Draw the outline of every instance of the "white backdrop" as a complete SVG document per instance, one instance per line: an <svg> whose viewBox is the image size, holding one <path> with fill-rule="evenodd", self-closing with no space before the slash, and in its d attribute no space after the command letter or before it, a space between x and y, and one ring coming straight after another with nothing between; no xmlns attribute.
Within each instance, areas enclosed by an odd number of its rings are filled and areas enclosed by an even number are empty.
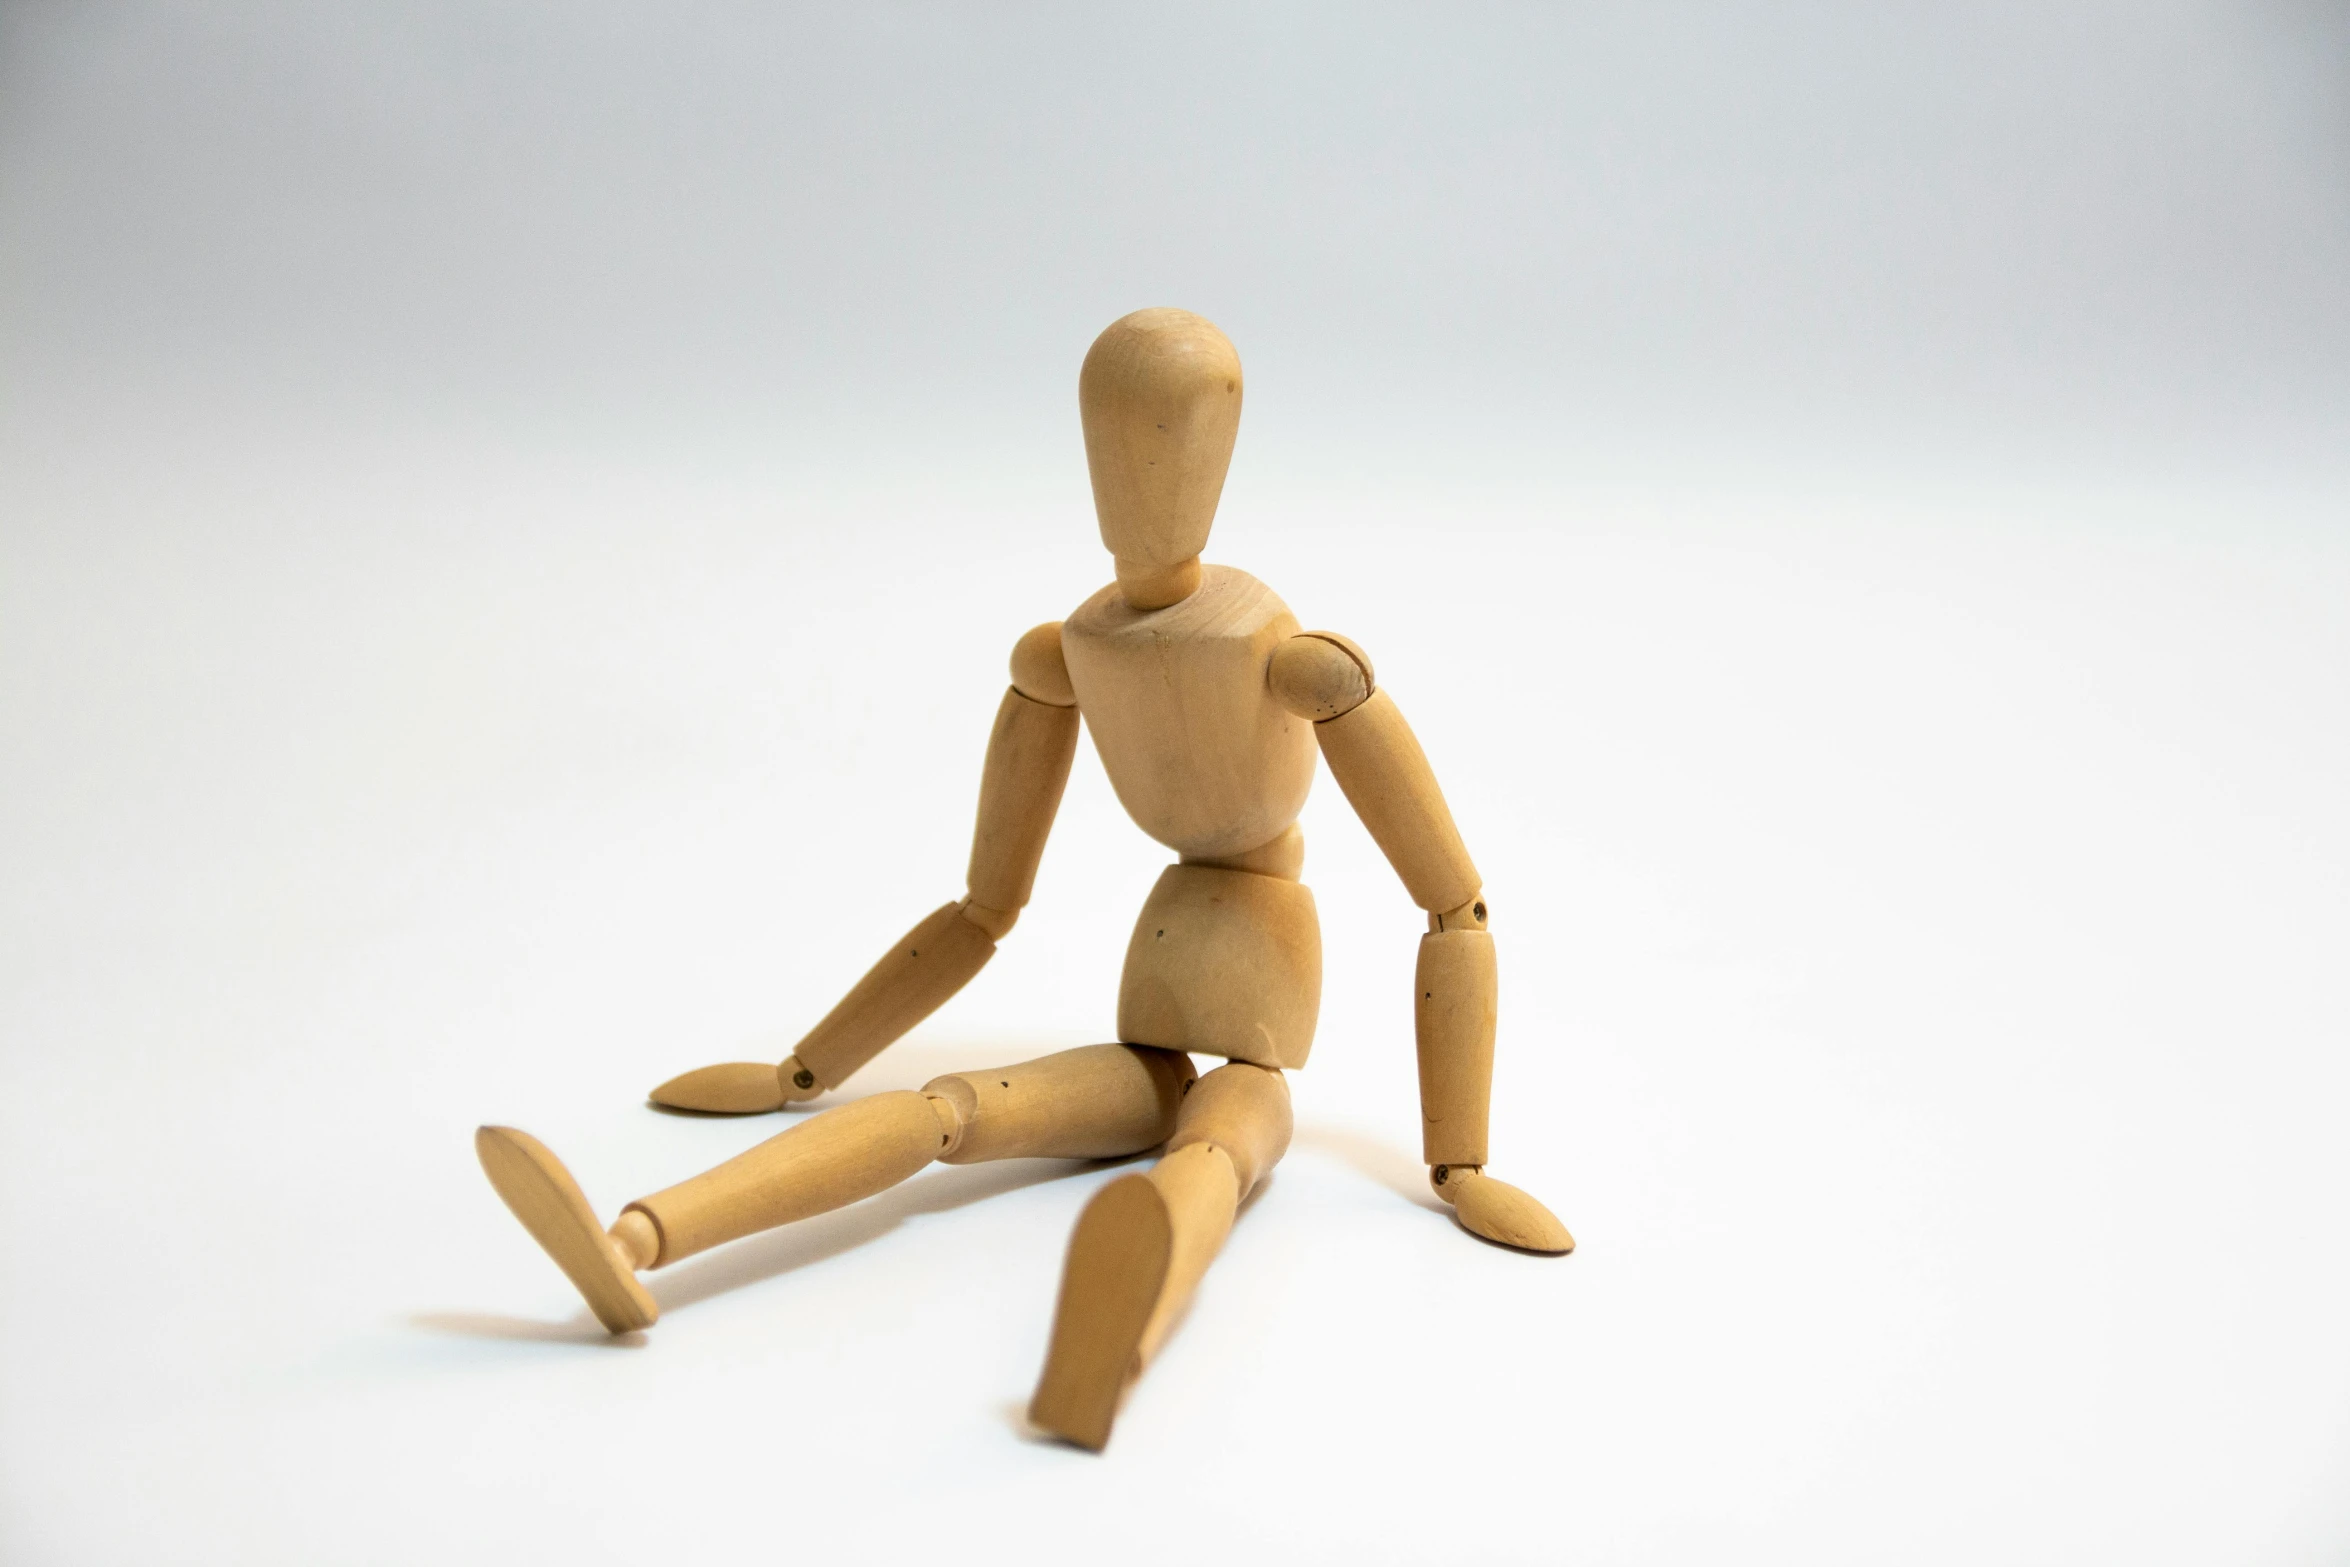
<svg viewBox="0 0 2350 1567"><path fill-rule="evenodd" d="M13 1562L1196 1560L2326 1562L2350 1548L2350 1266L2340 1246L2350 890L2350 481L2350 207L2339 15L2287 10L1643 13L1208 13L1181 39L1145 15L701 9L661 18L620 11L8 11L0 30L0 1192L0 1555ZM1036 1162L926 1173L887 1197L654 1275L665 1319L640 1341L607 1342L481 1181L467 1134L499 1120L545 1136L607 1212L783 1125L659 1115L642 1091L686 1065L780 1054L900 928L959 891L979 758L1012 639L1101 582L1071 393L1091 333L1143 303L1195 307L1231 331L1252 377L1239 454L1212 549L1368 648L1436 760L1495 904L1505 983L1494 1170L1544 1197L1582 1242L1564 1261L1484 1247L1435 1208L1417 1163L1407 974L1421 921L1325 780L1305 819L1329 978L1294 1144L1098 1459L1022 1428L1069 1224L1111 1169ZM1106 1037L1127 924L1159 864L1083 750L1031 910L989 971L848 1093Z"/></svg>

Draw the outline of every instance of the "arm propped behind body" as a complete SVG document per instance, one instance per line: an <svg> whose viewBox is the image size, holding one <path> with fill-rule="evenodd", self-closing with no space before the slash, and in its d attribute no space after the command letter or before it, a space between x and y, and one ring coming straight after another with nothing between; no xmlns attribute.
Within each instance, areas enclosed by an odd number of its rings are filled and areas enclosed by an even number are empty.
<svg viewBox="0 0 2350 1567"><path fill-rule="evenodd" d="M656 1104L725 1114L769 1112L833 1089L960 990L989 960L1024 908L1066 783L1080 721L1061 649L1059 623L1048 623L1022 636L1011 657L1013 682L999 707L986 756L965 898L937 909L904 935L780 1064L729 1063L698 1069L663 1083L650 1094Z"/></svg>
<svg viewBox="0 0 2350 1567"><path fill-rule="evenodd" d="M1573 1237L1534 1197L1484 1174L1496 1015L1497 970L1479 878L1424 753L1393 700L1377 687L1370 662L1352 642L1331 632L1308 632L1283 643L1273 654L1267 677L1274 695L1293 712L1313 720L1319 745L1336 781L1414 899L1431 916L1416 965L1415 1018L1425 1157L1434 1185L1466 1228L1486 1238L1542 1253L1572 1251Z"/></svg>

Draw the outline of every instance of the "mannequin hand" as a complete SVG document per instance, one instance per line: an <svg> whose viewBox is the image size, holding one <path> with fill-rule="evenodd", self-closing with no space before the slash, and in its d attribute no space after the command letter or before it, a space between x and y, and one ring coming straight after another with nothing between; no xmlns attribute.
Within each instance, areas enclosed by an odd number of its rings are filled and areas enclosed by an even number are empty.
<svg viewBox="0 0 2350 1567"><path fill-rule="evenodd" d="M1471 1166L1435 1166L1430 1175L1436 1194L1454 1206L1456 1219L1465 1229L1486 1239L1532 1252L1554 1254L1571 1253L1576 1243L1563 1224L1534 1197Z"/></svg>
<svg viewBox="0 0 2350 1567"><path fill-rule="evenodd" d="M759 1063L725 1063L693 1070L662 1083L649 1094L652 1102L670 1108L722 1114L752 1114L776 1111L793 1102L811 1099L825 1091L793 1056L776 1066Z"/></svg>

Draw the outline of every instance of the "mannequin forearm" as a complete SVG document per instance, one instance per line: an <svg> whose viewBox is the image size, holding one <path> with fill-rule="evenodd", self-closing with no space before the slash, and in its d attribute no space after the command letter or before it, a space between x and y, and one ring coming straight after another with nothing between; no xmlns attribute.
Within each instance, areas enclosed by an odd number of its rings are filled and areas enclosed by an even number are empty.
<svg viewBox="0 0 2350 1567"><path fill-rule="evenodd" d="M1015 683L1000 703L986 757L967 879L969 897L936 910L901 938L778 1066L729 1062L683 1074L652 1090L653 1101L672 1107L720 1113L759 1113L816 1096L846 1079L950 998L985 965L1027 901L1074 755L1079 716L1073 705L1026 694L1020 678L1054 696L1051 676L1058 662L1057 625L1030 633L1014 656Z"/></svg>
<svg viewBox="0 0 2350 1567"><path fill-rule="evenodd" d="M965 917L961 906L950 903L933 912L897 942L795 1048L792 1058L814 1081L788 1085L802 1094L840 1086L849 1076L960 990L992 957L996 946L987 931ZM788 1061L783 1069L789 1077L794 1070Z"/></svg>
<svg viewBox="0 0 2350 1567"><path fill-rule="evenodd" d="M833 1088L949 998L983 967L1028 900L1073 758L1079 719L1076 709L1034 700L1015 688L1005 691L987 749L967 880L969 898L937 910L906 935L795 1049L794 1058L820 1085Z"/></svg>
<svg viewBox="0 0 2350 1567"><path fill-rule="evenodd" d="M1426 1164L1483 1166L1487 1158L1487 1134L1496 1022L1497 971L1493 937L1482 928L1435 929L1421 939L1415 977L1415 1027Z"/></svg>

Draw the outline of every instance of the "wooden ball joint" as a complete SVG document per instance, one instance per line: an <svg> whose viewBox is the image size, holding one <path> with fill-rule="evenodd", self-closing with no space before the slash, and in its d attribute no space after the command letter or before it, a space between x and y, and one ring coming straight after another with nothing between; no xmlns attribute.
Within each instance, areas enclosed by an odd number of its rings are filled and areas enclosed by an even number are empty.
<svg viewBox="0 0 2350 1567"><path fill-rule="evenodd" d="M1151 309L1113 322L1086 355L1078 386L1097 520L1116 578L1068 615L1019 636L985 756L964 895L921 918L778 1063L729 1063L692 1070L653 1089L656 1104L717 1114L770 1112L837 1088L977 974L1026 906L1084 723L1120 802L1141 830L1176 854L1147 898L1126 952L1114 1041L831 1108L704 1173L628 1204L607 1229L554 1154L522 1131L482 1127L476 1149L494 1188L614 1334L649 1328L659 1313L638 1272L876 1194L929 1165L1024 1157L1113 1158L1164 1148L1156 1166L1104 1185L1080 1216L1067 1253L1049 1349L1028 1413L1036 1426L1090 1450L1105 1446L1122 1397L1181 1314L1249 1194L1286 1152L1292 1127L1288 1073L1307 1064L1322 986L1320 936L1297 820L1321 760L1427 919L1414 979L1423 1152L1434 1189L1469 1232L1527 1252L1566 1253L1574 1240L1538 1200L1485 1173L1496 1010L1496 959L1479 877L1416 738L1361 649L1340 634L1304 630L1270 588L1237 569L1200 563L1233 449L1244 390L1238 355L1213 324L1181 310ZM1194 1055L1223 1062L1199 1076Z"/></svg>

